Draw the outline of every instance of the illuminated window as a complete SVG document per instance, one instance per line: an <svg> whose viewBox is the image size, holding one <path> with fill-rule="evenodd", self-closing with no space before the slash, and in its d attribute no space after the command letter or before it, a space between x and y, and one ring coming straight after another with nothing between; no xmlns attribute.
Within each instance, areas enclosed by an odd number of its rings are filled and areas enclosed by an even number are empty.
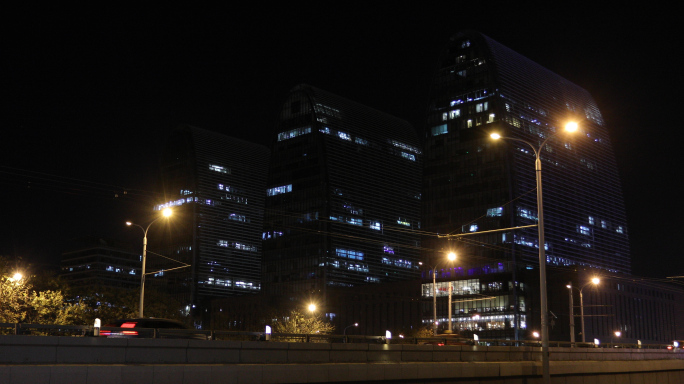
<svg viewBox="0 0 684 384"><path fill-rule="evenodd" d="M416 161L415 155L408 153L405 152L401 152L401 155L402 157L411 161Z"/></svg>
<svg viewBox="0 0 684 384"><path fill-rule="evenodd" d="M591 216L589 216L588 219L588 221L590 225L594 225L595 223L595 219Z"/></svg>
<svg viewBox="0 0 684 384"><path fill-rule="evenodd" d="M231 173L231 170L228 168L222 166L210 164L209 167L210 170L215 171L220 173L229 174Z"/></svg>
<svg viewBox="0 0 684 384"><path fill-rule="evenodd" d="M229 242L225 240L219 240L217 243L218 246L223 247L230 248L234 248L240 250L252 252L258 252L258 248L255 246L237 242Z"/></svg>
<svg viewBox="0 0 684 384"><path fill-rule="evenodd" d="M357 137L354 140L355 143L358 144L362 145L367 146L369 145L367 140Z"/></svg>
<svg viewBox="0 0 684 384"><path fill-rule="evenodd" d="M266 240L279 237L283 235L283 232L281 231L270 231L266 232L263 232L262 235L262 239L265 240Z"/></svg>
<svg viewBox="0 0 684 384"><path fill-rule="evenodd" d="M446 112L445 111L442 115L442 120L445 121L448 119L448 113Z"/></svg>
<svg viewBox="0 0 684 384"><path fill-rule="evenodd" d="M311 133L312 130L311 127L299 127L301 128L297 128L284 132L278 134L277 141L281 141L293 138L302 135Z"/></svg>
<svg viewBox="0 0 684 384"><path fill-rule="evenodd" d="M275 196L275 195L287 193L292 192L292 184L288 184L288 185L270 188L267 191L267 196Z"/></svg>
<svg viewBox="0 0 684 384"><path fill-rule="evenodd" d="M585 235L591 235L591 231L589 227L580 225L581 226L578 226L577 230L580 234Z"/></svg>
<svg viewBox="0 0 684 384"><path fill-rule="evenodd" d="M247 216L243 215L240 215L235 213L231 213L228 218L231 220L235 221L244 222L250 222L250 220L245 217Z"/></svg>
<svg viewBox="0 0 684 384"><path fill-rule="evenodd" d="M374 230L381 230L381 223L378 221L371 221L369 227Z"/></svg>
<svg viewBox="0 0 684 384"><path fill-rule="evenodd" d="M338 137L344 140L351 141L351 137L348 133L340 131L338 131Z"/></svg>
<svg viewBox="0 0 684 384"><path fill-rule="evenodd" d="M448 131L447 124L443 124L432 128L431 130L432 136L435 136L448 133Z"/></svg>
<svg viewBox="0 0 684 384"><path fill-rule="evenodd" d="M406 150L413 153L420 154L422 153L421 150L416 147L407 144L394 140L390 140L391 144L396 147Z"/></svg>
<svg viewBox="0 0 684 384"><path fill-rule="evenodd" d="M449 116L450 119L454 119L458 117L460 117L460 109L458 109L450 111Z"/></svg>
<svg viewBox="0 0 684 384"><path fill-rule="evenodd" d="M336 248L336 256L354 260L364 260L364 253L360 251L355 250L347 249Z"/></svg>
<svg viewBox="0 0 684 384"><path fill-rule="evenodd" d="M489 114L488 121L486 122L491 123L495 121L495 114L491 113L493 114Z"/></svg>
<svg viewBox="0 0 684 384"><path fill-rule="evenodd" d="M473 126L473 121L470 119L468 119L467 122L466 126L468 127L466 128L472 128Z"/></svg>
<svg viewBox="0 0 684 384"><path fill-rule="evenodd" d="M518 207L517 210L517 215L524 218L535 220L537 220L536 213L535 213L530 210L524 208Z"/></svg>
<svg viewBox="0 0 684 384"><path fill-rule="evenodd" d="M503 207L498 207L494 208L491 208L487 210L487 217L498 217L502 216L503 212Z"/></svg>
<svg viewBox="0 0 684 384"><path fill-rule="evenodd" d="M408 269L412 268L412 262L407 260L390 258L386 257L382 257L382 264L395 266L403 268L408 268Z"/></svg>

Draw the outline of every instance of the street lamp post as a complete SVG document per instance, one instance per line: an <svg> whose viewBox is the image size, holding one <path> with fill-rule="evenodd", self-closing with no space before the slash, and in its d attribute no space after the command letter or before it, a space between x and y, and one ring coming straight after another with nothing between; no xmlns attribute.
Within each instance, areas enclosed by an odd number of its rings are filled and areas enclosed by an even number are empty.
<svg viewBox="0 0 684 384"><path fill-rule="evenodd" d="M581 325L582 342L585 343L585 331L584 316L583 293L583 289L587 286L591 284L597 285L600 283L600 279L594 276L591 281L583 285L581 288L573 287L571 282L565 286L569 289L570 295L570 314L571 336L571 343L574 343L575 339L574 328L574 311L573 302L572 289L578 290L580 295Z"/></svg>
<svg viewBox="0 0 684 384"><path fill-rule="evenodd" d="M446 260L443 260L436 265L432 267L433 287L433 336L437 336L437 317L436 313L437 301L436 296L437 298L436 281L436 270L439 265L443 262L450 262L456 260L456 254L451 251L448 255ZM451 331L451 313L449 313L449 328ZM449 300L451 303L451 294ZM451 310L449 307L449 311Z"/></svg>
<svg viewBox="0 0 684 384"><path fill-rule="evenodd" d="M344 328L343 332L344 342L347 343L346 330L351 327L358 327L358 322L355 322L355 323L348 326Z"/></svg>
<svg viewBox="0 0 684 384"><path fill-rule="evenodd" d="M448 332L449 334L453 333L452 328L452 298L453 286L451 281L449 281L448 284L448 315L449 313L448 322Z"/></svg>
<svg viewBox="0 0 684 384"><path fill-rule="evenodd" d="M162 211L162 215L154 220L148 224L146 228L134 223L127 221L126 224L128 226L136 226L140 228L143 232L143 245L142 262L141 285L141 289L139 301L139 318L143 318L144 308L144 293L145 285L146 267L147 239L147 235L148 231L152 224L163 217L168 218L172 213L172 209L167 208Z"/></svg>
<svg viewBox="0 0 684 384"><path fill-rule="evenodd" d="M570 335L571 347L575 347L575 329L574 314L574 310L572 286L572 282L565 286L569 289L569 306L570 320L569 318L570 324Z"/></svg>
<svg viewBox="0 0 684 384"><path fill-rule="evenodd" d="M601 279L597 278L593 278L592 281L586 284L579 289L580 295L580 301L581 317L582 339L583 344L585 341L585 323L584 314L583 293L583 289L590 284L598 285Z"/></svg>
<svg viewBox="0 0 684 384"><path fill-rule="evenodd" d="M542 149L549 140L557 134L550 134L538 147L526 140L508 137L504 137L496 133L493 133L489 136L494 139L504 139L522 142L530 146L533 150L535 154L536 188L537 195L538 235L540 286L540 297L542 352L543 379L544 383L550 383L549 354L548 313L548 309L546 279L546 263L544 233L544 225L542 191L542 165L540 156ZM565 127L566 131L572 132L577 130L578 127L576 123L568 123Z"/></svg>

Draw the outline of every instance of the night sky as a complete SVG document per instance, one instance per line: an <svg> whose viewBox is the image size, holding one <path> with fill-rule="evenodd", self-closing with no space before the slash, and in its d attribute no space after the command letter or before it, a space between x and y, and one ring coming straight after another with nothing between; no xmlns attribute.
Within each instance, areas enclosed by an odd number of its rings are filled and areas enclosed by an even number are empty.
<svg viewBox="0 0 684 384"><path fill-rule="evenodd" d="M318 4L314 6L235 6L212 9L177 8L141 9L137 8L15 9L3 11L0 59L0 90L3 96L0 145L0 255L23 258L41 268L57 265L66 240L86 235L142 241L122 224L128 219L147 224L156 195L158 155L166 131L182 122L267 145L279 107L290 88L304 82L404 119L423 130L430 80L441 50L452 34L462 29L476 29L588 90L594 96L608 124L621 174L626 201L634 274L653 277L684 275L684 261L678 245L682 230L682 144L684 137L678 104L683 83L676 56L683 43L676 12L667 9L647 10L642 7L611 9L574 3L572 7L485 2L469 6L455 1L399 7L397 2L384 6L349 2Z"/></svg>

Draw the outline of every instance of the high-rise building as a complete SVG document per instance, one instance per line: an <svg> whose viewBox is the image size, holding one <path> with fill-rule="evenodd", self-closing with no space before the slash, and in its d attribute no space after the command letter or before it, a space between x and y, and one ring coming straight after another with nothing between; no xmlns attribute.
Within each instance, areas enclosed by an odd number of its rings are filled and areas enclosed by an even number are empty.
<svg viewBox="0 0 684 384"><path fill-rule="evenodd" d="M424 229L430 232L446 235L472 235L457 237L461 269L443 272L441 278L476 279L460 285L477 286L478 291L496 288L510 293L510 297L493 306L472 298L458 316L466 316L475 310L491 312L492 324L481 322L496 327L517 323L508 317L512 307L525 311L524 297L513 294L522 290L514 273L511 281L481 283L475 276L486 275L473 265L499 265L511 273L520 269L538 268L538 246L545 246L548 265L598 268L614 273L631 273L625 210L616 163L605 123L595 102L587 91L486 36L471 30L454 35L442 53L432 85L425 145L424 210ZM510 140L493 141L488 135L495 132L505 137L526 141L538 148L546 138L554 135L541 150L546 244L537 244L537 211L534 150L523 142ZM578 122L580 129L574 135L561 132L566 122L571 120ZM427 248L438 249L442 238L426 241ZM426 257L436 260L443 256L432 254ZM432 289L425 289L425 296L431 296ZM528 226L521 229L498 230Z"/></svg>
<svg viewBox="0 0 684 384"><path fill-rule="evenodd" d="M158 279L167 285L169 291L178 295L188 304L196 304L204 298L222 297L261 292L261 237L269 151L263 146L191 126L180 126L169 137L163 153L162 168L162 179L165 201L154 208L158 210L171 206L175 212L169 221L170 235L162 244L164 257L148 257L148 261L152 266L149 271L159 270Z"/></svg>
<svg viewBox="0 0 684 384"><path fill-rule="evenodd" d="M272 154L267 193L264 238L264 289L271 295L289 300L310 299L325 303L327 289L349 287L418 277L419 239L415 231L421 227L420 214L422 153L417 135L412 126L403 120L310 86L300 84L290 92L280 112L278 124L271 144Z"/></svg>

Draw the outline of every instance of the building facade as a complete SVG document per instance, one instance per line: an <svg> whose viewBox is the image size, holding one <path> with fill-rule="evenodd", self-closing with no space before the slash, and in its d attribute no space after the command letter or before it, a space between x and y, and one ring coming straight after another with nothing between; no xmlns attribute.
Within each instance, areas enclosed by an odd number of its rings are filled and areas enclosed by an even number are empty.
<svg viewBox="0 0 684 384"><path fill-rule="evenodd" d="M578 270L566 267L549 267L548 275L549 339L556 341L569 341L582 342L583 331L586 343L593 343L595 338L601 343L625 343L664 344L684 338L684 311L680 304L684 298L684 291L680 285L655 281L622 274L612 274L596 269ZM482 339L535 340L534 332L541 332L540 322L538 272L519 265L516 271L512 262L492 262L466 268L461 267L443 270L437 283L437 313L438 329L440 333L448 330L448 291L452 287L452 331L469 338L475 335ZM432 282L424 281L422 285L422 309L424 326L430 326L432 321ZM596 277L600 279L598 285L591 282Z"/></svg>
<svg viewBox="0 0 684 384"><path fill-rule="evenodd" d="M611 273L631 273L626 217L616 163L605 123L595 102L587 91L482 34L466 30L453 36L442 53L432 85L426 130L424 192L424 228L429 232L452 236L460 257L459 262L465 269L492 261L511 264L510 273L538 268L538 246L545 246L548 266L601 269ZM507 138L526 141L536 148L553 135L541 151L543 177L545 228L545 245L538 244L535 160L534 150L525 143ZM515 319L511 327L525 327L523 318L531 307L517 299L501 307L504 315ZM423 241L427 249L442 249L444 240L433 236ZM567 121L579 122L579 131L573 135L561 132ZM439 260L442 254L433 251L426 254L426 259ZM488 136L497 132L506 139L494 141ZM517 276L511 275L512 281L520 281ZM444 278L457 272L444 273Z"/></svg>
<svg viewBox="0 0 684 384"><path fill-rule="evenodd" d="M261 235L269 151L266 147L195 127L182 126L174 130L168 139L164 149L161 176L165 200L156 206L155 211L170 207L174 210L165 239L159 243L165 257L148 257L148 261L152 266L150 271L159 271L153 276L190 305L195 305L204 299L258 293L261 289Z"/></svg>
<svg viewBox="0 0 684 384"><path fill-rule="evenodd" d="M60 276L75 287L97 287L102 286L126 289L136 289L140 288L141 270L141 256L138 249L130 244L114 240L95 237L84 237L72 241L67 250L62 253L60 265Z"/></svg>
<svg viewBox="0 0 684 384"><path fill-rule="evenodd" d="M415 130L405 121L310 86L300 84L290 92L282 108L271 146L272 154L267 193L264 238L264 286L269 295L283 302L310 300L325 304L327 290L416 278L419 272L418 262L420 241L416 231L420 228L420 206L422 153Z"/></svg>

